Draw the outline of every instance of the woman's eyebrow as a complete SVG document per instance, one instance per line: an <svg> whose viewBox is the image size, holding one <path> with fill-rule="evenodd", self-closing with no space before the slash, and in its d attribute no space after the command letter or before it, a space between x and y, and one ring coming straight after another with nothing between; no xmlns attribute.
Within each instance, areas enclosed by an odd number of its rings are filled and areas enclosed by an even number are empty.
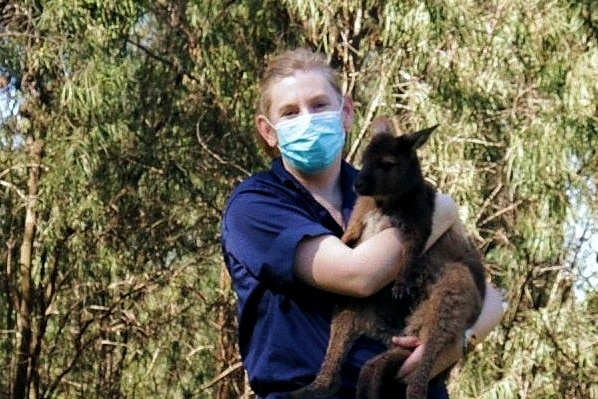
<svg viewBox="0 0 598 399"><path fill-rule="evenodd" d="M328 103L332 102L332 101L329 95L325 94L318 94L310 99L310 102L328 102Z"/></svg>

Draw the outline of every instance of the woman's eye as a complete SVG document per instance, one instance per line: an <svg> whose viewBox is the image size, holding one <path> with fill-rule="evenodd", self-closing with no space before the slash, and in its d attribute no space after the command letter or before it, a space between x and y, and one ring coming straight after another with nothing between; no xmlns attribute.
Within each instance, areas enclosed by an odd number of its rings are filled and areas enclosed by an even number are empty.
<svg viewBox="0 0 598 399"><path fill-rule="evenodd" d="M313 104L312 112L322 112L326 110L329 106L330 105L326 102L320 102Z"/></svg>
<svg viewBox="0 0 598 399"><path fill-rule="evenodd" d="M297 113L298 112L289 110L290 111L284 111L281 115L282 118L289 118L293 117L297 115Z"/></svg>

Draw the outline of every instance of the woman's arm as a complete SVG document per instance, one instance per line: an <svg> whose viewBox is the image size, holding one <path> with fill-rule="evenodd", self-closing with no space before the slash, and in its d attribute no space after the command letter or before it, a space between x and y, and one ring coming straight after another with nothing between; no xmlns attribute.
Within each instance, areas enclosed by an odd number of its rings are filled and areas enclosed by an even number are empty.
<svg viewBox="0 0 598 399"><path fill-rule="evenodd" d="M321 236L305 239L298 246L295 254L294 267L296 276L308 284L323 290L340 294L361 297L366 297L380 290L396 278L398 259L401 254L401 245L400 234L397 229L390 228L382 231L354 248L349 247L338 238L332 235ZM448 195L438 194L436 198L436 205L433 220L433 230L426 247L428 247L453 225L457 219L457 209L453 200Z"/></svg>
<svg viewBox="0 0 598 399"><path fill-rule="evenodd" d="M502 294L492 285L488 283L481 313L474 325L470 329L478 343L482 340L499 324L504 312ZM408 383L411 376L421 358L423 350L423 345L419 345L419 343L415 337L394 337L393 342L398 345L408 349L414 349L413 353L404 363L399 371L399 377ZM461 337L456 344L444 350L440 355L433 370L432 378L458 361L463 357L464 337Z"/></svg>
<svg viewBox="0 0 598 399"><path fill-rule="evenodd" d="M426 243L425 250L429 249L442 235L457 223L461 225L459 218L457 207L454 201L450 196L443 194L437 194L435 198L435 210L433 216L433 224L431 233Z"/></svg>

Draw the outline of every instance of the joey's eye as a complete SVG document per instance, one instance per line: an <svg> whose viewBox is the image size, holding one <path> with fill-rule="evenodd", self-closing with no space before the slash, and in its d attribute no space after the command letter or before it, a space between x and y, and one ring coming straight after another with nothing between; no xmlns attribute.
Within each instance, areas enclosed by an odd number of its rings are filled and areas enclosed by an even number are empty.
<svg viewBox="0 0 598 399"><path fill-rule="evenodd" d="M392 169L396 164L397 163L393 160L389 159L381 159L378 164L379 168L386 171Z"/></svg>

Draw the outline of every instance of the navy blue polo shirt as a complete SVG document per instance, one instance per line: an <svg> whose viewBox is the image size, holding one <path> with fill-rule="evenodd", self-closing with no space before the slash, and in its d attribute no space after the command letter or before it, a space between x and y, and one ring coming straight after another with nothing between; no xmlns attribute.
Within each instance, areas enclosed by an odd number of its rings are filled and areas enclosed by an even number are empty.
<svg viewBox="0 0 598 399"><path fill-rule="evenodd" d="M239 345L243 362L252 388L259 397L271 399L281 397L280 393L291 391L311 382L319 370L328 344L331 315L336 295L317 290L301 282L293 273L293 260L297 245L304 238L330 234L340 237L344 231L332 217L294 177L285 170L280 159L275 159L269 171L255 174L236 187L229 199L222 220L222 250L238 301ZM360 339L350 353L342 371L342 388L335 398L352 399L359 370L365 361L385 349L381 343ZM342 213L347 221L355 201L353 184L357 171L349 164L343 162L341 172L343 198ZM448 398L443 386L439 398Z"/></svg>

